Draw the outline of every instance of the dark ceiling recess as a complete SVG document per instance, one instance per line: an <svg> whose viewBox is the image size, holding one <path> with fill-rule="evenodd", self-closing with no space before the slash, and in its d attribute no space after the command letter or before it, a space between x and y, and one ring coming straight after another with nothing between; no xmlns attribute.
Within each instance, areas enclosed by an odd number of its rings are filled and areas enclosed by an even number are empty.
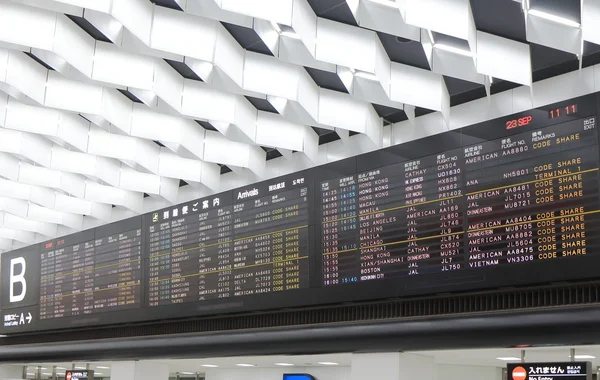
<svg viewBox="0 0 600 380"><path fill-rule="evenodd" d="M264 147L260 147L266 152L266 161L268 161L282 156L281 152L275 148Z"/></svg>
<svg viewBox="0 0 600 380"><path fill-rule="evenodd" d="M66 16L88 34L96 40L109 43L112 43L112 41L85 18L66 14Z"/></svg>
<svg viewBox="0 0 600 380"><path fill-rule="evenodd" d="M195 122L202 126L204 129L212 131L218 131L213 125L206 121L196 120L195 121Z"/></svg>
<svg viewBox="0 0 600 380"><path fill-rule="evenodd" d="M341 139L339 135L335 131L317 127L312 127L312 129L316 132L319 137L319 145L321 145L329 143Z"/></svg>
<svg viewBox="0 0 600 380"><path fill-rule="evenodd" d="M436 112L433 110L432 110L420 107L415 107L415 117L425 116L425 115Z"/></svg>
<svg viewBox="0 0 600 380"><path fill-rule="evenodd" d="M530 0L530 9L542 11L551 14L560 15L560 16L576 22L581 22L581 0Z"/></svg>
<svg viewBox="0 0 600 380"><path fill-rule="evenodd" d="M491 95L492 95L506 91L516 88L521 87L522 85L508 81L503 80L495 78L494 77L490 90Z"/></svg>
<svg viewBox="0 0 600 380"><path fill-rule="evenodd" d="M354 26L358 26L357 22L352 13L346 0L307 0L315 13L318 17Z"/></svg>
<svg viewBox="0 0 600 380"><path fill-rule="evenodd" d="M37 56L30 52L24 52L25 54L38 63L48 70L53 71L55 71L56 70L41 59L37 57Z"/></svg>
<svg viewBox="0 0 600 380"><path fill-rule="evenodd" d="M127 89L117 89L117 90L130 100L136 103L143 103L143 102Z"/></svg>
<svg viewBox="0 0 600 380"><path fill-rule="evenodd" d="M353 131L349 131L349 137L361 134L360 132Z"/></svg>
<svg viewBox="0 0 600 380"><path fill-rule="evenodd" d="M372 105L379 116L383 118L386 123L390 124L397 123L402 121L409 120L404 110L385 106L376 104L372 104Z"/></svg>
<svg viewBox="0 0 600 380"><path fill-rule="evenodd" d="M184 78L197 81L203 81L188 65L182 62L175 61L173 60L165 59L166 62L176 71Z"/></svg>
<svg viewBox="0 0 600 380"><path fill-rule="evenodd" d="M429 70L431 69L421 42L409 40L381 32L377 32L383 46L392 62L396 62L423 69Z"/></svg>
<svg viewBox="0 0 600 380"><path fill-rule="evenodd" d="M273 56L273 54L257 33L253 29L225 22L220 22L228 31L239 44L245 49L249 51Z"/></svg>
<svg viewBox="0 0 600 380"><path fill-rule="evenodd" d="M484 85L459 79L453 77L443 76L450 96L450 100L451 106L455 106L474 100L486 97L487 95Z"/></svg>
<svg viewBox="0 0 600 380"><path fill-rule="evenodd" d="M583 63L582 67L587 67L595 65L600 63L600 45L595 44L584 40L583 59Z"/></svg>
<svg viewBox="0 0 600 380"><path fill-rule="evenodd" d="M575 71L579 69L579 60L575 54L565 52L561 50L554 49L546 46L530 43L533 82L539 81L570 72Z"/></svg>
<svg viewBox="0 0 600 380"><path fill-rule="evenodd" d="M159 146L161 147L165 147L165 145L163 145L160 141L154 140L154 143Z"/></svg>
<svg viewBox="0 0 600 380"><path fill-rule="evenodd" d="M180 179L179 186L180 187L188 186L189 184L185 181Z"/></svg>
<svg viewBox="0 0 600 380"><path fill-rule="evenodd" d="M257 98L249 96L245 96L248 101L258 110L273 113L278 113L278 112L268 100L266 99Z"/></svg>
<svg viewBox="0 0 600 380"><path fill-rule="evenodd" d="M232 172L232 169L230 168L226 165L222 164L218 164L220 167L220 174L222 175L227 173Z"/></svg>
<svg viewBox="0 0 600 380"><path fill-rule="evenodd" d="M527 44L525 20L521 4L515 1L481 0L471 0L471 6L476 26L479 31L518 41Z"/></svg>
<svg viewBox="0 0 600 380"><path fill-rule="evenodd" d="M174 10L183 11L183 10L175 0L150 0L156 5L172 9Z"/></svg>
<svg viewBox="0 0 600 380"><path fill-rule="evenodd" d="M339 92L348 93L348 91L339 77L336 73L308 67L305 67L305 69L317 85L322 88Z"/></svg>
<svg viewBox="0 0 600 380"><path fill-rule="evenodd" d="M145 193L143 193L143 198L146 198L150 196L149 194Z"/></svg>

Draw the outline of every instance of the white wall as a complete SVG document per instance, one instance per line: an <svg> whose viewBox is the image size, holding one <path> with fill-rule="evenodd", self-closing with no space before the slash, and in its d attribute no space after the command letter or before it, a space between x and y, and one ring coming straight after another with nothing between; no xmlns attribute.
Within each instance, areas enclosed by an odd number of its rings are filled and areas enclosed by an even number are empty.
<svg viewBox="0 0 600 380"><path fill-rule="evenodd" d="M19 365L0 365L0 380L5 380L22 379L22 369L23 367Z"/></svg>
<svg viewBox="0 0 600 380"><path fill-rule="evenodd" d="M445 365L436 365L436 380L502 380L502 368L495 367L475 366Z"/></svg>

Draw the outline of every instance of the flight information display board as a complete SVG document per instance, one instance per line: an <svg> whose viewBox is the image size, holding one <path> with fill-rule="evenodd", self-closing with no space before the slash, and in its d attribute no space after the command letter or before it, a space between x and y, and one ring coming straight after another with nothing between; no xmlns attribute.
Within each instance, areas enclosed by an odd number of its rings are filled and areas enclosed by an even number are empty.
<svg viewBox="0 0 600 380"><path fill-rule="evenodd" d="M595 94L432 136L210 196L2 254L0 258L1 271L0 334L60 329L319 305L439 293L598 278L600 239L600 158L597 116L600 100Z"/></svg>
<svg viewBox="0 0 600 380"><path fill-rule="evenodd" d="M548 118L534 125L532 115L510 120L494 133L499 137L472 144L461 142L459 147L324 181L320 183L321 220L322 284L327 287L337 285L433 274L462 273L454 277L458 280L470 276L469 282L484 268L539 261L572 260L590 253L599 246L598 232L600 232L598 185L598 137L595 115L576 118L577 105L572 104L549 111ZM570 118L561 119L553 113L561 112Z"/></svg>
<svg viewBox="0 0 600 380"><path fill-rule="evenodd" d="M93 236L93 230L48 242L42 246L41 265L39 316L41 320L67 317L128 308L140 307L141 303L140 283L141 279L141 225L131 230L103 236Z"/></svg>
<svg viewBox="0 0 600 380"><path fill-rule="evenodd" d="M308 265L309 224L308 189L305 176L299 175L287 179L258 185L228 193L213 196L154 213L148 229L149 251L148 295L150 307L279 292L309 287Z"/></svg>
<svg viewBox="0 0 600 380"><path fill-rule="evenodd" d="M485 267L587 255L591 247L597 247L599 226L597 214L600 210L598 192L598 139L594 116L529 131L378 168L321 183L322 223L323 284L327 286L356 282L455 271L474 270Z"/></svg>

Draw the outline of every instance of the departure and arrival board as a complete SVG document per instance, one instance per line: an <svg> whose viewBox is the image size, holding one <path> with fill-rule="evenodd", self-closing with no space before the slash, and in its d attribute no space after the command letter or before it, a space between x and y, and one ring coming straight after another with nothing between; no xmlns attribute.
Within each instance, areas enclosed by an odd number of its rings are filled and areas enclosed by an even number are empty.
<svg viewBox="0 0 600 380"><path fill-rule="evenodd" d="M184 318L239 312L260 311L420 295L598 278L600 263L600 158L597 119L600 97L594 94L431 136L224 192L5 253L0 257L1 273L0 334Z"/></svg>
<svg viewBox="0 0 600 380"><path fill-rule="evenodd" d="M102 233L107 228L92 230L43 243L41 255L40 306L39 316L40 320L53 319L130 308L141 307L140 283L141 279L141 225L137 225L126 231L118 232L113 231Z"/></svg>
<svg viewBox="0 0 600 380"><path fill-rule="evenodd" d="M149 243L149 267L148 284L149 306L159 306L286 291L309 287L308 268L308 228L309 222L308 189L305 177L300 175L291 178L254 186L188 203L154 213L148 229Z"/></svg>
<svg viewBox="0 0 600 380"><path fill-rule="evenodd" d="M509 127L507 136L377 168L321 182L322 280L325 286L456 271L476 271L480 268L519 263L570 258L586 255L600 244L598 237L600 230L598 184L598 138L595 116L589 116L542 128L526 128L525 132L514 134ZM559 110L576 114L572 105Z"/></svg>

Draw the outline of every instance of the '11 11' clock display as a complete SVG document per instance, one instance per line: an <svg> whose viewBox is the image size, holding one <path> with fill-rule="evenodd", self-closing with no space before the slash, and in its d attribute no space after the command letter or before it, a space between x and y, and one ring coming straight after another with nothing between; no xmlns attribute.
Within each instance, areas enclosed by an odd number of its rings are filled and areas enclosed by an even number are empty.
<svg viewBox="0 0 600 380"><path fill-rule="evenodd" d="M556 118L563 116L576 114L577 112L577 104L572 104L564 107L556 108L552 109L548 112L549 118L553 119Z"/></svg>

